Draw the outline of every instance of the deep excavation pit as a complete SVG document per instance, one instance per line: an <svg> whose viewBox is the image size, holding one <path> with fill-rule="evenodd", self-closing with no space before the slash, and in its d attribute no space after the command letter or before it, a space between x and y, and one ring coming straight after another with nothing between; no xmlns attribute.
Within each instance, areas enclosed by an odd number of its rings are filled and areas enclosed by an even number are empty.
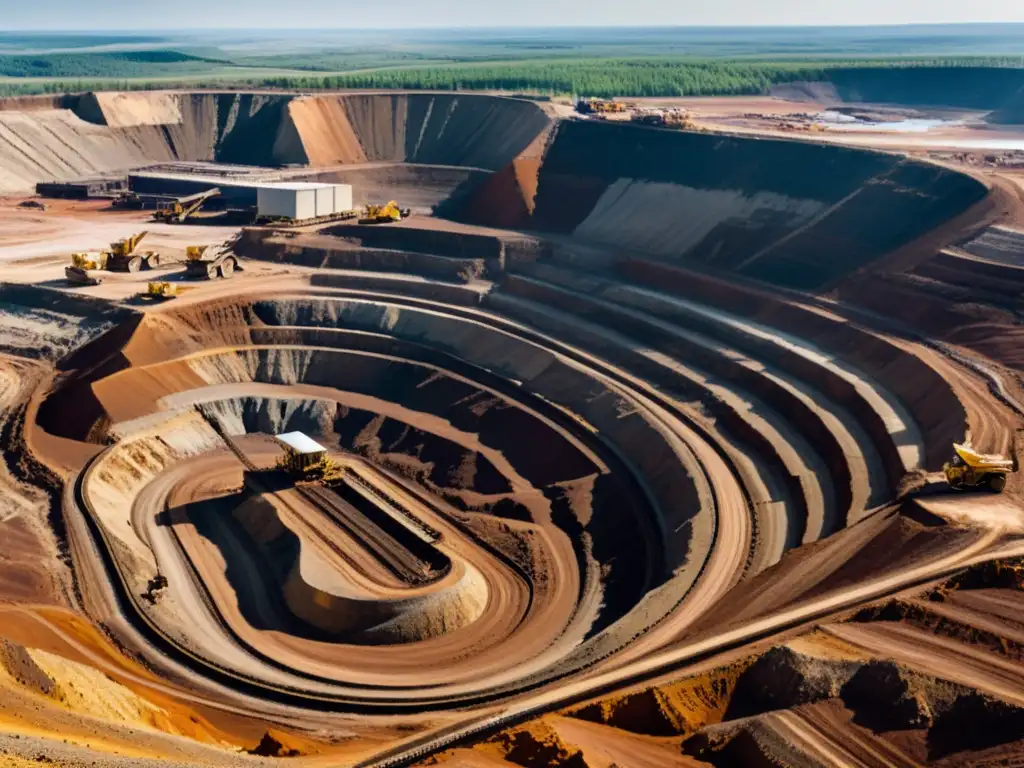
<svg viewBox="0 0 1024 768"><path fill-rule="evenodd" d="M14 297L23 317L36 324L79 312L93 323L88 343L78 337L26 426L34 451L73 477L67 512L105 553L121 611L146 626L146 639L192 670L274 702L352 712L423 713L529 696L552 680L567 685L752 621L847 582L825 578L885 534L905 475L937 470L965 430L986 450L1003 450L1008 409L967 389L962 372L934 350L806 291L847 290L863 271L958 216L985 208L988 189L969 175L899 156L818 144L556 120L544 106L518 99L430 94L317 95L177 94L91 94L1 114L0 160L15 170L12 184L70 172L14 151L18 143L60 141L76 148L79 174L171 160L309 164L309 177L350 181L370 199L407 195L424 215L383 228L344 225L302 234L255 228L241 234L239 254L281 268L282 280L206 299L201 290L158 310L101 316L54 291L51 304ZM281 452L268 436L295 429L313 436L354 473L348 482L317 489L260 487L239 458L269 468ZM822 585L785 566L809 551ZM932 275L961 266L946 259L924 266ZM836 541L834 563L817 548Z"/></svg>

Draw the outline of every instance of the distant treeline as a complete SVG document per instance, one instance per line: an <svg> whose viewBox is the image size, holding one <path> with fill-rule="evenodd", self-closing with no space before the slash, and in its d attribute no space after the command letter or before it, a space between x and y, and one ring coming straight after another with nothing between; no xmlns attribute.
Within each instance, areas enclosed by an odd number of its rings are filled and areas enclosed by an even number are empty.
<svg viewBox="0 0 1024 768"><path fill-rule="evenodd" d="M651 97L765 94L772 86L799 81L828 81L853 100L874 101L898 100L913 103L944 103L983 107L1008 89L1024 87L1024 71L1016 60L984 58L944 59L759 62L714 60L687 60L660 58L560 60L383 68L336 75L260 76L260 69L250 69L248 76L155 82L111 69L83 72L72 65L77 55L49 57L67 60L46 75L61 79L48 82L0 83L0 96L104 90L236 87L312 90L337 89L488 90L520 93L609 97ZM167 51L107 54L124 69L208 63L213 60ZM0 57L0 73L10 73L11 59L31 61L33 57ZM117 78L114 82L90 81L93 77ZM950 100L951 92L962 93L960 99Z"/></svg>
<svg viewBox="0 0 1024 768"><path fill-rule="evenodd" d="M126 78L155 76L164 73L182 73L189 70L201 71L218 62L185 53L168 50L153 50L104 53L76 54L71 53L36 55L0 55L0 76L25 78L44 77L77 78L100 77Z"/></svg>
<svg viewBox="0 0 1024 768"><path fill-rule="evenodd" d="M762 92L777 83L821 77L821 67L798 64L758 64L719 62L685 62L666 60L604 60L566 61L449 66L408 69L390 69L319 78L302 78L305 87L340 88L533 91L542 93L581 94L592 96L677 96L754 94Z"/></svg>
<svg viewBox="0 0 1024 768"><path fill-rule="evenodd" d="M273 87L314 89L364 88L368 89L491 90L612 97L650 97L744 95L764 93L773 86L798 81L834 81L838 84L847 82L863 73L893 70L913 70L912 74L898 79L909 82L928 79L927 73L934 70L998 69L1005 74L1024 72L1010 67L1011 62L970 59L951 61L924 60L881 62L817 62L759 63L715 61L640 60L598 60L466 65L403 69L386 69L323 77L271 78L264 82Z"/></svg>

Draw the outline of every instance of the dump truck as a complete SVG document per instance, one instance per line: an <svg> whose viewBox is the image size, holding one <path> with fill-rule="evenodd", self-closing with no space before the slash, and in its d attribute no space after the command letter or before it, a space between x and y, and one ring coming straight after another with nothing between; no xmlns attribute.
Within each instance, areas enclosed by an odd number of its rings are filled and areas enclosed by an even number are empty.
<svg viewBox="0 0 1024 768"><path fill-rule="evenodd" d="M175 200L168 207L154 211L153 220L168 223L179 224L183 223L191 216L199 211L208 200L221 194L219 188L213 188L202 192Z"/></svg>
<svg viewBox="0 0 1024 768"><path fill-rule="evenodd" d="M142 269L151 269L160 265L160 256L156 251L137 252L138 245L148 233L144 231L113 243L109 249L99 252L77 252L71 254L71 265L65 268L65 276L69 282L82 285L99 285L101 279L88 273L103 270L129 272L137 272Z"/></svg>
<svg viewBox="0 0 1024 768"><path fill-rule="evenodd" d="M148 231L142 232L112 243L110 249L100 253L101 266L99 268L110 271L131 272L137 272L142 269L151 269L160 265L160 254L154 251L137 252L138 246L147 235Z"/></svg>
<svg viewBox="0 0 1024 768"><path fill-rule="evenodd" d="M953 443L954 456L950 461L944 464L943 469L946 480L950 487L955 490L985 489L997 493L1002 492L1006 485L1008 474L1016 473L1019 469L1016 439L1014 440L1010 456L984 454L974 450L969 439L962 443Z"/></svg>
<svg viewBox="0 0 1024 768"><path fill-rule="evenodd" d="M230 245L225 244L218 246L209 245L201 246L187 246L186 251L186 277L194 279L201 279L230 278L236 271L242 271L242 267L239 262Z"/></svg>
<svg viewBox="0 0 1024 768"><path fill-rule="evenodd" d="M384 205L380 205L370 204L365 206L362 218L359 219L359 224L374 224L396 222L408 217L412 212L408 209L403 209L399 208L398 203L393 200Z"/></svg>

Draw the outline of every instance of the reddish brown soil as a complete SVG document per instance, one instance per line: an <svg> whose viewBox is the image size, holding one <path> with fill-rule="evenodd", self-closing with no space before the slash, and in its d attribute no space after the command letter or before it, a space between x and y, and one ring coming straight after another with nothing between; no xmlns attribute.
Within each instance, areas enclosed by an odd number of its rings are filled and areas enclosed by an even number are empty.
<svg viewBox="0 0 1024 768"><path fill-rule="evenodd" d="M352 94L312 98L264 94L137 94L14 104L31 118L39 107L62 107L53 136L77 136L86 168L113 169L140 157L192 157L352 166L375 191L422 182L417 206L466 201L461 225L422 215L388 228L247 234L251 271L133 316L125 307L74 304L56 289L31 296L4 289L5 349L20 344L0 369L5 457L0 508L0 718L4 729L110 752L203 764L246 762L228 750L322 765L356 761L419 733L443 735L499 711L510 717L508 728L430 759L432 764L597 766L853 764L869 755L889 764L969 764L1019 753L1024 716L1020 564L983 565L1022 554L1021 478L999 499L974 493L894 502L895 488L941 489L934 473L968 429L983 450L1007 451L1013 408L992 395L993 380L930 343L938 339L1012 368L1021 366L1017 252L993 259L990 225L1024 219L1013 180L983 178L991 193L970 206L977 185L950 169L839 149L763 141L756 156L747 140L574 123L553 134L547 112L525 101L433 94ZM41 257L59 271L69 252L141 227L140 214L100 213L93 204L59 203L39 213L0 202L0 258ZM264 434L293 429L316 435L393 510L362 513L353 500L247 484L239 457L269 468L280 451ZM283 689L340 698L325 710L264 700L176 665L114 609L109 577L129 585L123 606L193 657ZM112 281L86 296L125 300L138 283ZM93 554L90 520L117 569L109 574ZM630 303L614 289L655 292L665 304ZM671 314L668 301L693 301L714 313ZM380 705L414 704L412 715L363 715ZM441 537L410 544L409 519ZM10 274L34 283L43 264L23 263ZM102 450L102 459L62 498L61 489ZM339 628L330 612L339 606L358 618ZM552 231L548 243L502 230ZM160 232L175 249L194 235ZM737 104L703 103L697 109L735 111ZM681 157L715 158L706 169Z"/></svg>

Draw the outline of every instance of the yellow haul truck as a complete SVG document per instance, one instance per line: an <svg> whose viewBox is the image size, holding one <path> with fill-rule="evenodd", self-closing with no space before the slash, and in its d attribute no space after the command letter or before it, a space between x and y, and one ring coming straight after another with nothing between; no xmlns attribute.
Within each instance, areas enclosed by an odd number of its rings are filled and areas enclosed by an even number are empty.
<svg viewBox="0 0 1024 768"><path fill-rule="evenodd" d="M88 272L101 270L127 272L137 272L143 269L150 269L160 266L160 254L155 251L138 252L137 248L148 232L142 232L112 243L110 248L97 253L73 253L71 258L72 264L64 269L68 282L83 285L97 285L101 281L96 277Z"/></svg>
<svg viewBox="0 0 1024 768"><path fill-rule="evenodd" d="M996 493L1002 492L1005 488L1008 474L1019 471L1019 466L1015 440L1009 457L979 453L971 445L969 439L963 443L953 443L954 457L943 468L946 479L950 487L956 490L986 489Z"/></svg>

